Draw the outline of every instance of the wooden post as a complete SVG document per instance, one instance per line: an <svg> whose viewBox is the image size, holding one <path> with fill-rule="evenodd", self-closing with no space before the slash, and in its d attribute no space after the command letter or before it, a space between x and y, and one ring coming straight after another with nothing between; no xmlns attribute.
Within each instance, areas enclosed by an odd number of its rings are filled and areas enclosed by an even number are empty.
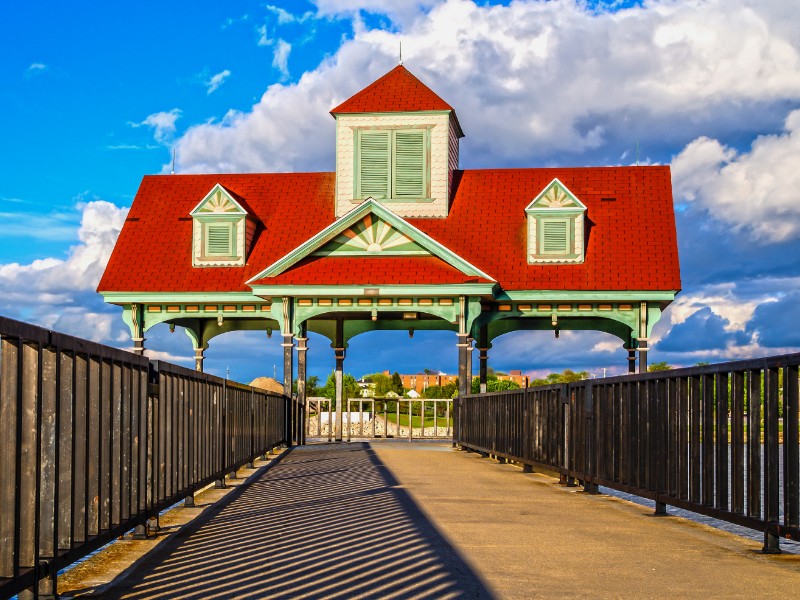
<svg viewBox="0 0 800 600"><path fill-rule="evenodd" d="M632 346L627 348L626 348L628 355L628 373L633 375L636 371L636 349Z"/></svg>
<svg viewBox="0 0 800 600"><path fill-rule="evenodd" d="M458 388L459 396L462 397L469 393L471 384L468 380L468 361L467 356L470 345L469 335L466 329L466 298L462 295L459 299L459 313L458 317L459 333L457 334L458 340L457 346L458 348L458 375L459 379Z"/></svg>
<svg viewBox="0 0 800 600"><path fill-rule="evenodd" d="M201 347L194 348L195 354L195 370L199 372L203 372L204 353L204 349L205 348Z"/></svg>
<svg viewBox="0 0 800 600"><path fill-rule="evenodd" d="M144 343L147 340L143 336L144 331L143 326L143 308L139 305L134 303L130 306L132 325L132 341L134 345L132 351L134 354L143 355L145 350Z"/></svg>
<svg viewBox="0 0 800 600"><path fill-rule="evenodd" d="M335 361L335 388L336 418L335 441L342 442L342 420L343 416L342 409L344 396L343 391L343 362L345 358L345 353L343 327L343 320L339 319L336 323L336 329L334 345Z"/></svg>
<svg viewBox="0 0 800 600"><path fill-rule="evenodd" d="M486 393L488 382L488 352L489 348L488 337L488 325L481 325L479 332L479 336L477 342L477 349L479 353L479 389L480 393Z"/></svg>
<svg viewBox="0 0 800 600"><path fill-rule="evenodd" d="M297 440L300 445L305 444L306 428L306 409L307 397L306 399L307 362L306 358L307 350L306 323L302 323L300 331L300 337L297 338L298 345L297 350L297 369L298 373L297 380L297 400L299 411L299 417L296 429L297 431Z"/></svg>
<svg viewBox="0 0 800 600"><path fill-rule="evenodd" d="M648 325L647 302L640 302L640 319L639 336L637 339L637 347L639 355L639 365L638 369L639 373L646 373L648 362L647 358L648 342L647 331Z"/></svg>

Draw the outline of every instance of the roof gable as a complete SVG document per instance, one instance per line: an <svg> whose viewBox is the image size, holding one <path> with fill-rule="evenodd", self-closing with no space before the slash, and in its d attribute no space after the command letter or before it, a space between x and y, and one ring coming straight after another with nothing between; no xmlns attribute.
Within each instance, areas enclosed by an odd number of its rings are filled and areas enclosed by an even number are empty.
<svg viewBox="0 0 800 600"><path fill-rule="evenodd" d="M428 255L438 258L465 274L493 281L495 280L394 213L372 198L368 198L351 211L279 259L247 282L248 285L260 279L277 276L312 254L320 254L326 256L337 253L356 253L361 257L375 256L396 255L402 252L415 255Z"/></svg>
<svg viewBox="0 0 800 600"><path fill-rule="evenodd" d="M524 210L528 213L542 209L549 210L570 211L570 212L586 210L586 206L557 178L554 178L533 200Z"/></svg>
<svg viewBox="0 0 800 600"><path fill-rule="evenodd" d="M237 200L220 184L217 182L211 190L190 213L191 216L197 216L212 215L216 216L223 215L229 215L234 216L245 215L248 213Z"/></svg>
<svg viewBox="0 0 800 600"><path fill-rule="evenodd" d="M453 111L452 107L424 84L402 65L399 65L386 74L339 105L331 110L331 114L345 113L400 112L431 111Z"/></svg>
<svg viewBox="0 0 800 600"><path fill-rule="evenodd" d="M428 251L389 222L372 213L368 213L360 220L312 253L316 256L347 256L370 255L380 253L385 256L390 255L431 255Z"/></svg>

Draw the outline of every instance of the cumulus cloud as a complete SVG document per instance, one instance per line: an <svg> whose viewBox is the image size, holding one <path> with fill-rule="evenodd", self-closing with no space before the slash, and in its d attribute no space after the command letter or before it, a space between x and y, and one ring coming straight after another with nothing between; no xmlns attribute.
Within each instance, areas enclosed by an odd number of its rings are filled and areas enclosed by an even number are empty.
<svg viewBox="0 0 800 600"><path fill-rule="evenodd" d="M403 41L404 64L455 107L467 134L462 155L466 167L567 164L571 161L609 163L640 142L643 159L657 160L660 147L665 161L676 143L683 145L696 138L699 127L709 135L747 131L778 124L785 115L786 100L800 101L800 54L773 3L755 4L745 0L656 1L614 12L596 11L577 1L515 2L507 6L480 6L465 0L449 0L439 3L417 3L412 27L395 23L397 30L371 28L355 18L353 38L343 43L336 54L292 84L270 86L250 111L229 113L221 122L192 127L176 144L181 172L331 169L333 161L333 129L328 110L396 65L399 41ZM364 7L366 3L319 0L320 14L338 14ZM389 14L402 3L387 1L368 6ZM265 32L264 43L277 44Z"/></svg>
<svg viewBox="0 0 800 600"><path fill-rule="evenodd" d="M183 112L180 109L174 108L172 110L153 113L147 116L142 122L136 123L128 123L133 127L137 127L146 126L152 128L156 142L160 144L168 144L172 139L176 131L176 122Z"/></svg>
<svg viewBox="0 0 800 600"><path fill-rule="evenodd" d="M797 191L800 185L800 110L795 110L786 118L784 134L762 136L756 139L749 152L740 153L714 139L700 137L690 143L672 162L675 199L699 203L715 218L729 224L737 230L744 229L761 242L778 242L797 237L800 232L800 204Z"/></svg>
<svg viewBox="0 0 800 600"><path fill-rule="evenodd" d="M749 344L751 338L744 331L731 331L729 321L713 312L710 307L704 307L694 313L683 322L673 327L667 336L656 345L659 351L687 353L702 351L727 350L730 345L735 344L741 346Z"/></svg>
<svg viewBox="0 0 800 600"><path fill-rule="evenodd" d="M227 69L226 69L212 76L206 81L204 83L207 89L207 93L209 95L218 89L231 74L231 72ZM173 134L174 132L174 120L173 122Z"/></svg>
<svg viewBox="0 0 800 600"><path fill-rule="evenodd" d="M112 337L112 328L121 326L118 317L112 316L94 291L105 267L127 213L127 208L119 208L106 201L91 201L82 206L82 216L78 234L78 243L72 246L66 259L48 258L36 260L29 264L10 263L0 265L0 313L27 320L46 327L51 327L100 341Z"/></svg>

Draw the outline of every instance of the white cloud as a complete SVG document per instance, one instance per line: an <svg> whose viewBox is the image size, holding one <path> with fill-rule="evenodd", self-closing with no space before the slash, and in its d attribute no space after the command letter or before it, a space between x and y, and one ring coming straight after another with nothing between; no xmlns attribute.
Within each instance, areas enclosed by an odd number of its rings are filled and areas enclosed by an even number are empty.
<svg viewBox="0 0 800 600"><path fill-rule="evenodd" d="M107 262L128 210L104 201L91 201L82 206L83 213L78 234L79 243L71 247L66 260L51 258L40 259L24 265L17 263L0 264L0 313L23 319L47 327L51 327L95 340L106 340L113 336L112 328L122 326L119 318L104 311L102 300L94 292Z"/></svg>
<svg viewBox="0 0 800 600"><path fill-rule="evenodd" d="M441 2L440 0L311 0L317 7L319 16L331 16L338 17L351 15L361 12L391 16L396 22L409 23L423 12Z"/></svg>
<svg viewBox="0 0 800 600"><path fill-rule="evenodd" d="M275 42L275 46L272 65L280 71L285 78L289 75L288 66L288 60L292 47L289 43L282 39L279 39Z"/></svg>
<svg viewBox="0 0 800 600"><path fill-rule="evenodd" d="M170 142L176 131L176 127L175 123L182 113L180 109L175 108L169 111L162 111L148 115L141 123L128 123L134 127L147 126L153 129L155 141L161 144L166 144Z"/></svg>
<svg viewBox="0 0 800 600"><path fill-rule="evenodd" d="M207 88L207 93L209 95L218 89L231 74L231 72L227 69L226 69L210 77L204 84Z"/></svg>
<svg viewBox="0 0 800 600"><path fill-rule="evenodd" d="M739 153L716 140L702 137L691 142L672 162L675 198L700 203L714 218L749 232L757 239L766 242L779 242L800 236L800 203L798 196L800 185L800 110L795 110L786 118L784 134L761 136L753 143L750 152Z"/></svg>
<svg viewBox="0 0 800 600"><path fill-rule="evenodd" d="M43 63L38 62L34 62L26 69L25 74L26 77L31 77L42 73L48 69L47 65Z"/></svg>
<svg viewBox="0 0 800 600"><path fill-rule="evenodd" d="M343 43L336 54L292 84L271 86L249 112L232 112L221 122L192 127L177 143L181 172L331 169L333 160L333 138L329 109L396 65L399 41L403 41L404 64L455 107L467 134L462 153L465 166L536 165L583 153L583 160L614 140L613 157L633 148L638 138L646 156L648 147L678 142L682 145L697 137L698 127L707 124L706 133L736 132L765 123L775 124L787 101L800 102L800 53L794 42L795 34L781 24L778 6L741 0L652 1L644 7L596 13L577 1L515 2L507 6L479 6L465 0L449 0L430 7L431 3L417 3L411 27L400 22L397 31L370 29L354 16L354 38ZM319 0L319 13L338 14L364 7L365 3ZM390 13L401 2L369 4L369 10ZM263 43L279 45L278 40L268 39L265 26ZM276 50L276 68L284 66Z"/></svg>

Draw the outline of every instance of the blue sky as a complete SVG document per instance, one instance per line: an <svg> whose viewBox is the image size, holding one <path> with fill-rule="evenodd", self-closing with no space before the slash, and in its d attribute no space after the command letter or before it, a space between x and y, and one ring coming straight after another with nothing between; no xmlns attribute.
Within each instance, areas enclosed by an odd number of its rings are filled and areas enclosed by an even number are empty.
<svg viewBox="0 0 800 600"><path fill-rule="evenodd" d="M105 306L93 291L142 175L169 171L174 151L177 172L333 170L333 123L326 111L394 66L400 41L406 65L455 107L467 135L462 144L462 167L629 165L639 163L672 165L684 290L656 328L651 359L682 365L799 350L800 294L800 4L795 0L704 0L629 2L469 2L465 0L313 0L290 2L140 2L135 4L39 2L1 4L0 19L7 26L0 62L0 165L0 231L0 313L122 347L130 345L117 308ZM543 333L527 332L498 338L490 355L493 367L537 373L563 369L622 370L626 361L618 340L600 333L564 334L557 341ZM453 334L419 332L412 341L404 334L369 334L353 339L345 368L357 375L385 369L413 372L426 368L455 371L456 352ZM244 380L281 368L279 341L254 334L233 334L211 341L208 370ZM188 338L155 327L147 336L154 356L191 364ZM327 341L314 336L310 343L311 372L324 377L334 362Z"/></svg>

